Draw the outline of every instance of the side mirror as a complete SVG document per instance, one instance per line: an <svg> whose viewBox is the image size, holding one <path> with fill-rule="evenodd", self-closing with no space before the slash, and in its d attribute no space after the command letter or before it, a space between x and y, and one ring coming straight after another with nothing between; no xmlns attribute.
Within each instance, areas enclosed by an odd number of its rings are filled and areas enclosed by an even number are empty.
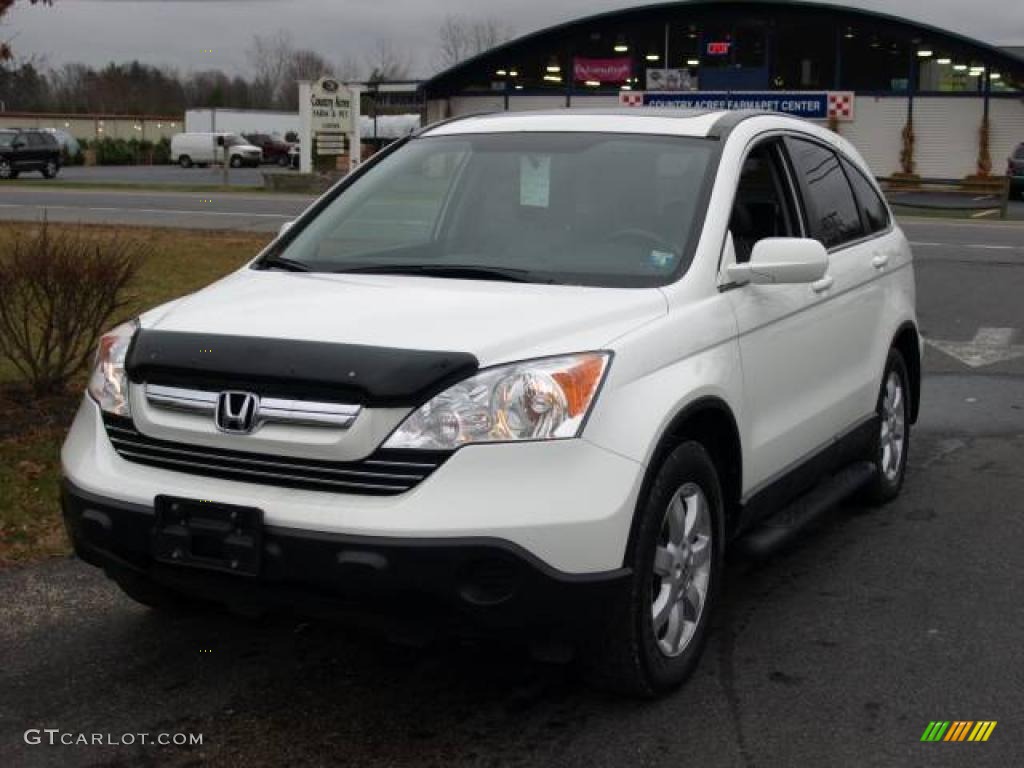
<svg viewBox="0 0 1024 768"><path fill-rule="evenodd" d="M813 283L825 276L829 265L828 252L818 240L799 238L766 238L755 243L749 262L731 265L726 270L731 281L740 284L792 284Z"/></svg>
<svg viewBox="0 0 1024 768"><path fill-rule="evenodd" d="M279 229L278 236L282 236L291 228L295 221L286 221L281 224Z"/></svg>

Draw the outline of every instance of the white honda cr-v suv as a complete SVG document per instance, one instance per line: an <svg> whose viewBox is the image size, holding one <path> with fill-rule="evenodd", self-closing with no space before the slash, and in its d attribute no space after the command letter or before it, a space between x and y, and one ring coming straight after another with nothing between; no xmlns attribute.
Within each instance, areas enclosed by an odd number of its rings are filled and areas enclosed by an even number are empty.
<svg viewBox="0 0 1024 768"><path fill-rule="evenodd" d="M848 494L883 502L900 491L920 388L920 352L911 251L862 159L847 141L813 124L772 114L629 111L492 114L445 121L393 145L321 198L249 265L203 290L152 310L103 336L85 397L63 449L65 517L80 559L104 568L130 596L150 606L197 598L247 610L285 607L463 630L523 631L540 643L572 642L595 677L605 685L650 696L679 684L694 668L708 633L727 544L754 555L770 551Z"/></svg>

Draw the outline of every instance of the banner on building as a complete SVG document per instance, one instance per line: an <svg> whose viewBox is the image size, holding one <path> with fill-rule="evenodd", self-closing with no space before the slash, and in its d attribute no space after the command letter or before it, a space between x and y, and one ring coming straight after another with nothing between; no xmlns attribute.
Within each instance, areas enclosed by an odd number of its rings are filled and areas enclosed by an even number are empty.
<svg viewBox="0 0 1024 768"><path fill-rule="evenodd" d="M632 60L627 57L601 59L575 57L573 61L574 77L575 81L589 81L614 84L626 83L632 75Z"/></svg>
<svg viewBox="0 0 1024 768"><path fill-rule="evenodd" d="M833 117L841 121L853 121L855 97L852 92L788 92L778 91L756 92L648 92L624 92L620 94L620 103L625 106L639 106L717 110L733 110L748 109L772 111L805 118L822 120Z"/></svg>

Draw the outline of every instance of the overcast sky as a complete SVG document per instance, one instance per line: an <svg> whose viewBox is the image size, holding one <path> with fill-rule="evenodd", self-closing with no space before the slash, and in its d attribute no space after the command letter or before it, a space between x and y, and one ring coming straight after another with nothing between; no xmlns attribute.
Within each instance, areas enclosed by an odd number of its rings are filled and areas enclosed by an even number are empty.
<svg viewBox="0 0 1024 768"><path fill-rule="evenodd" d="M494 17L507 23L520 35L563 21L618 8L646 5L651 1L609 0L56 0L52 7L33 6L18 0L0 32L0 38L12 40L17 55L43 57L50 66L76 60L94 65L137 59L156 65L171 65L183 70L217 67L233 73L245 73L247 49L254 34L270 34L284 27L297 45L314 49L335 62L349 56L363 62L378 40L385 38L409 55L418 76L435 70L433 50L439 25L447 14ZM926 22L995 44L1024 46L1024 0L851 0L831 4L877 10Z"/></svg>

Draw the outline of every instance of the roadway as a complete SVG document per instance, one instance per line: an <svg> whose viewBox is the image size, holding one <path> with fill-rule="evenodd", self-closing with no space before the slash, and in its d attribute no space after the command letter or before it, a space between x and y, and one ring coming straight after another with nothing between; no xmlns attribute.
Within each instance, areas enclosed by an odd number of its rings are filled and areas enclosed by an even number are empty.
<svg viewBox="0 0 1024 768"><path fill-rule="evenodd" d="M331 624L285 618L258 622L218 615L158 615L132 604L97 572L69 558L0 572L0 766L186 765L535 766L932 766L1004 766L1018 764L1024 751L1024 607L1024 332L1024 227L1012 224L906 220L903 224L916 246L920 320L929 342L921 422L915 430L904 495L881 510L847 504L795 546L764 564L735 561L728 567L723 601L702 666L685 689L658 702L621 701L590 691L568 667L532 662L521 649L500 642L406 650ZM23 734L28 728L57 728L70 733L202 733L203 747L25 745ZM989 742L982 744L921 744L920 737L930 720L998 720ZM256 195L264 214L291 215L299 204Z"/></svg>
<svg viewBox="0 0 1024 768"><path fill-rule="evenodd" d="M0 185L0 221L38 221L45 215L50 221L76 223L204 229L221 229L268 232L276 231L282 223L292 219L312 201L313 197L255 192L190 192L165 189L130 190L106 189L84 189L54 186L47 188L40 184Z"/></svg>

